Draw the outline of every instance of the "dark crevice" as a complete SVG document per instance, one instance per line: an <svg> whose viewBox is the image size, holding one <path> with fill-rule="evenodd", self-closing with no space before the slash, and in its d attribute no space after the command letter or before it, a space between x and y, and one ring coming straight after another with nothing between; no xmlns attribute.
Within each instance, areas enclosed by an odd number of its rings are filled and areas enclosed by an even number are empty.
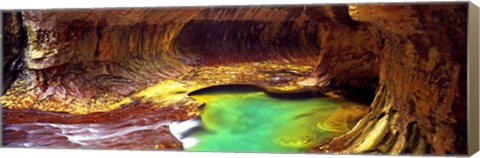
<svg viewBox="0 0 480 158"><path fill-rule="evenodd" d="M100 49L99 51L100 44L102 37L102 29L108 25L108 23L107 23L105 18L100 20L99 20L96 27L97 41L95 50L94 57L98 57L100 54Z"/></svg>
<svg viewBox="0 0 480 158"><path fill-rule="evenodd" d="M373 100L375 96L377 90L377 86L379 82L379 78L377 77L373 77L375 78L369 78L351 79L342 81L338 81L334 79L330 80L330 84L328 87L324 87L325 91L336 91L338 95L344 96L346 98L353 101L361 103L368 104L372 103Z"/></svg>
<svg viewBox="0 0 480 158"><path fill-rule="evenodd" d="M263 92L269 96L280 99L293 100L297 99L301 99L315 97L319 97L326 96L320 92L316 91L313 89L307 89L309 88L299 90L285 91L274 91L268 90L263 87L255 85L241 84L232 84L228 85L225 85L213 86L197 90L189 93L188 95L193 95L206 94L214 92L220 92L220 91L236 93L234 92L248 92L259 91Z"/></svg>
<svg viewBox="0 0 480 158"><path fill-rule="evenodd" d="M15 13L4 13L0 16L3 16L3 34L5 37L3 40L4 47L3 48L4 55L3 56L3 62L4 62L3 66L2 91L2 96L6 90L10 88L13 83L18 77L22 70L24 66L23 60L24 56L24 52L28 42L26 29L23 24L22 15L20 11ZM7 28L6 27L12 25L18 25L20 29L16 30L14 35L7 33ZM14 49L18 50L17 54L12 54ZM8 21L12 23L7 23L7 18L16 21ZM13 56L9 58L8 56Z"/></svg>

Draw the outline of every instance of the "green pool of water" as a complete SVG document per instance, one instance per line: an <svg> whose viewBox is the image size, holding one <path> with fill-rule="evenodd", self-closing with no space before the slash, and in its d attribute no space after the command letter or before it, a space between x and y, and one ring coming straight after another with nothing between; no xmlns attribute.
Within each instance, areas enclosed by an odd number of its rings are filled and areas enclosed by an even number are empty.
<svg viewBox="0 0 480 158"><path fill-rule="evenodd" d="M367 111L367 107L343 100L336 100L324 97L315 97L299 99L283 99L271 97L260 91L217 91L200 94L190 95L195 99L206 103L206 106L202 109L201 114L204 129L192 135L200 141L195 145L184 150L191 151L243 152L303 152L307 149L323 143L329 139L349 131L355 124Z"/></svg>

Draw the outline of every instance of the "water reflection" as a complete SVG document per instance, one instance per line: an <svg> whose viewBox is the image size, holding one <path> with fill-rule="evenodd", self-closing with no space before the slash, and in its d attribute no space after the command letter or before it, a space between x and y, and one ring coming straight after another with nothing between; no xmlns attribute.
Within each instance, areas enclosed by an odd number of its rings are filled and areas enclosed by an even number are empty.
<svg viewBox="0 0 480 158"><path fill-rule="evenodd" d="M175 136L184 144L185 150L190 151L246 152L303 152L307 149L323 143L329 139L348 132L359 119L368 112L368 107L344 100L333 99L325 97L302 97L298 99L290 98L286 99L270 97L263 92L252 89L226 91L224 88L220 91L215 91L210 89L205 93L197 93L191 96L195 99L207 103L201 113L201 119L197 118L183 122L172 123L170 127Z"/></svg>

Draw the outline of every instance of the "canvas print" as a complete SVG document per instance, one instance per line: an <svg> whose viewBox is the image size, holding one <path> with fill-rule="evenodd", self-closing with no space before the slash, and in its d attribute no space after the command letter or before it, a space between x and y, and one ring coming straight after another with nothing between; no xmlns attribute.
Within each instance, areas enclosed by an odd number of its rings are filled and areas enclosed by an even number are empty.
<svg viewBox="0 0 480 158"><path fill-rule="evenodd" d="M467 155L467 28L468 2L453 3L392 3L224 6L117 8L16 10L2 12L3 68L1 103L2 107L2 146L16 148L41 148L146 150L220 152L361 154Z"/></svg>

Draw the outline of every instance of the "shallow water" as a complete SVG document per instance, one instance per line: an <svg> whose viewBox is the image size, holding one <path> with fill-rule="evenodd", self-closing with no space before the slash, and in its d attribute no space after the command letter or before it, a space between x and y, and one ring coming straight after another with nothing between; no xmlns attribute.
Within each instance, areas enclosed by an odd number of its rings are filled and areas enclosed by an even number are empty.
<svg viewBox="0 0 480 158"><path fill-rule="evenodd" d="M53 148L74 148L97 149L124 149L147 150L160 150L164 149L173 150L182 150L181 144L169 131L168 124L174 121L182 120L185 115L185 106L181 105L173 105L169 107L160 109L154 109L147 105L132 105L105 113L97 113L85 115L74 115L62 113L56 113L34 110L4 110L3 135L3 140L2 145L10 147L30 147Z"/></svg>
<svg viewBox="0 0 480 158"><path fill-rule="evenodd" d="M229 87L229 92L214 92L192 95L197 100L207 103L201 112L202 120L195 120L183 121L180 127L176 122L188 119L189 106L179 103L158 109L154 108L149 104L130 104L119 109L103 113L95 113L84 115L74 115L63 113L56 113L34 110L3 110L3 140L2 145L10 147L82 148L91 149L124 149L147 150L181 150L183 143L183 148L188 151L257 152L301 152L328 139L348 131L360 117L365 113L367 108L350 102L325 98L282 99L270 97L261 92L253 90L232 92L235 88ZM179 133L187 137L179 137Z"/></svg>
<svg viewBox="0 0 480 158"><path fill-rule="evenodd" d="M350 130L361 117L367 112L368 108L345 100L336 100L325 97L314 97L298 99L284 99L271 97L260 91L218 91L192 95L194 99L207 103L201 113L202 128L196 128L197 130L181 140L186 151L208 151L231 152L305 152L305 150L323 143L329 139L345 133Z"/></svg>

